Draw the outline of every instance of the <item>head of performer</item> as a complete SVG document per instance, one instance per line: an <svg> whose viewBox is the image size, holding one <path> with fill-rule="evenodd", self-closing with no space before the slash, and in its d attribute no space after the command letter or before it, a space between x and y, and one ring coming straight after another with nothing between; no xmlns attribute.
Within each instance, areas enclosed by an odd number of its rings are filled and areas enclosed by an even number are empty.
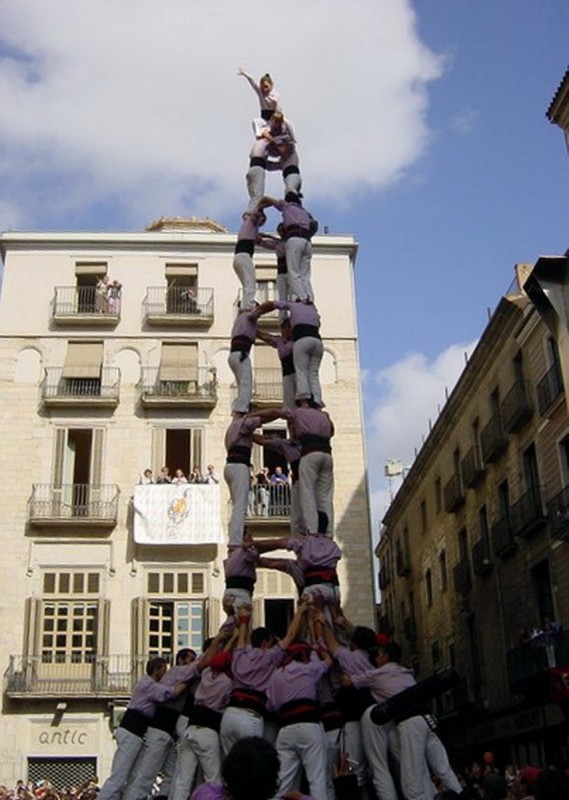
<svg viewBox="0 0 569 800"><path fill-rule="evenodd" d="M275 747L262 737L246 737L236 743L223 761L221 772L223 782L230 797L234 800L266 800L276 796L280 763Z"/></svg>
<svg viewBox="0 0 569 800"><path fill-rule="evenodd" d="M284 123L284 115L279 111L275 111L272 115L269 121L269 126L272 133L281 133Z"/></svg>
<svg viewBox="0 0 569 800"><path fill-rule="evenodd" d="M292 661L297 661L303 663L307 663L310 661L311 649L310 645L304 642L297 642L292 644L287 648L285 657L282 666L284 666Z"/></svg>
<svg viewBox="0 0 569 800"><path fill-rule="evenodd" d="M260 79L259 83L261 91L265 97L267 95L272 91L274 85L271 77L269 73L265 73Z"/></svg>
<svg viewBox="0 0 569 800"><path fill-rule="evenodd" d="M395 642L391 641L378 648L376 661L379 666L384 666L386 663L391 662L399 663L401 661L402 653L401 647Z"/></svg>
<svg viewBox="0 0 569 800"><path fill-rule="evenodd" d="M146 668L146 674L157 682L161 680L168 668L168 664L164 658L160 657L155 657L147 661Z"/></svg>
<svg viewBox="0 0 569 800"><path fill-rule="evenodd" d="M268 627L256 627L251 633L251 637L250 638L252 647L264 650L271 649L275 644L275 637L273 633Z"/></svg>
<svg viewBox="0 0 569 800"><path fill-rule="evenodd" d="M189 648L182 648L176 655L175 662L176 666L182 666L191 664L195 660L197 656L196 652Z"/></svg>
<svg viewBox="0 0 569 800"><path fill-rule="evenodd" d="M371 629L364 626L355 626L350 645L350 650L361 650L367 653L371 663L375 665L377 654L376 633Z"/></svg>

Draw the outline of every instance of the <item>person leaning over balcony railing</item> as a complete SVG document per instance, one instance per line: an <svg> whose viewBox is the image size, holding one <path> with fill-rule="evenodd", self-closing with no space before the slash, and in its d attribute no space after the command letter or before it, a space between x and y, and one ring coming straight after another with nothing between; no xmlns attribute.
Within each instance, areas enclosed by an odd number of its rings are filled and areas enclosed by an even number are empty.
<svg viewBox="0 0 569 800"><path fill-rule="evenodd" d="M287 439L277 436L269 436L254 434L253 441L258 444L282 455L290 466L290 528L292 536L304 533L305 529L300 498L300 488L298 480L299 474L299 467L302 448L300 444L292 439Z"/></svg>
<svg viewBox="0 0 569 800"><path fill-rule="evenodd" d="M139 485L147 485L154 484L153 474L152 469L148 468L143 471L139 480Z"/></svg>
<svg viewBox="0 0 569 800"><path fill-rule="evenodd" d="M112 764L111 772L101 789L99 796L103 800L118 800L128 779L143 744L143 738L159 703L169 700L185 690L185 682L170 686L160 683L168 668L166 660L160 657L149 659L146 665L146 674L135 686L128 706L119 726L115 732L117 748Z"/></svg>

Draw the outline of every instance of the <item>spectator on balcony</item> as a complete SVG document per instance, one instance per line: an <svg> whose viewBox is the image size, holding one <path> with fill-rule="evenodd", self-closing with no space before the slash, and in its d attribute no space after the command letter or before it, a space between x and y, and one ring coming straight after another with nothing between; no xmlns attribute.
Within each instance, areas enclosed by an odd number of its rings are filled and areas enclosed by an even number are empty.
<svg viewBox="0 0 569 800"><path fill-rule="evenodd" d="M145 485L154 484L153 474L152 469L148 468L143 471L143 472L139 480L139 485Z"/></svg>
<svg viewBox="0 0 569 800"><path fill-rule="evenodd" d="M209 464L206 469L206 473L204 477L204 483L211 485L215 485L220 483L220 478L218 474L215 470L213 465Z"/></svg>
<svg viewBox="0 0 569 800"><path fill-rule="evenodd" d="M97 281L95 288L95 310L99 313L106 313L108 310L108 295L109 279L107 275L102 275Z"/></svg>
<svg viewBox="0 0 569 800"><path fill-rule="evenodd" d="M106 296L107 302L107 311L111 314L118 314L120 310L120 303L122 284L117 280L115 279L108 284Z"/></svg>
<svg viewBox="0 0 569 800"><path fill-rule="evenodd" d="M175 472L174 478L171 480L172 484L187 484L188 480L181 468L177 468Z"/></svg>
<svg viewBox="0 0 569 800"><path fill-rule="evenodd" d="M156 484L168 484L172 483L172 479L170 473L169 467L163 466L160 471L160 473L156 479Z"/></svg>
<svg viewBox="0 0 569 800"><path fill-rule="evenodd" d="M255 433L253 437L254 442L277 453L285 458L290 467L288 481L290 488L287 504L290 500L290 527L291 535L300 535L306 531L303 519L302 508L300 500L300 488L298 480L300 458L302 449L299 443L291 439L285 439L279 436L268 436Z"/></svg>
<svg viewBox="0 0 569 800"><path fill-rule="evenodd" d="M185 683L170 685L160 683L168 668L167 662L161 656L148 660L146 667L146 675L136 685L126 711L115 733L117 748L113 761L110 775L101 789L99 796L103 800L119 800L132 769L142 748L145 734L159 703L170 700L185 690Z"/></svg>
<svg viewBox="0 0 569 800"><path fill-rule="evenodd" d="M288 484L288 480L287 476L283 472L283 468L278 464L275 468L275 472L270 476L270 480L271 484Z"/></svg>
<svg viewBox="0 0 569 800"><path fill-rule="evenodd" d="M194 466L190 474L189 479L189 483L198 484L202 484L206 482L202 473L198 466Z"/></svg>
<svg viewBox="0 0 569 800"><path fill-rule="evenodd" d="M256 515L263 517L269 517L270 491L270 477L268 467L264 467L255 475L256 485L255 483L256 505Z"/></svg>
<svg viewBox="0 0 569 800"><path fill-rule="evenodd" d="M185 313L192 314L200 314L202 309L199 309L197 300L198 294L197 286L188 286L182 290L181 297Z"/></svg>

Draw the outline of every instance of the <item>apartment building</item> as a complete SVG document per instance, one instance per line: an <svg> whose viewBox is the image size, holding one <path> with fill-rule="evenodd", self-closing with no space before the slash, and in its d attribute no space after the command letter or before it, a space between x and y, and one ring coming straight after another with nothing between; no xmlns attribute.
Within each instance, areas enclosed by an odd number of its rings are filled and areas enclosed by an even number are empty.
<svg viewBox="0 0 569 800"><path fill-rule="evenodd" d="M518 265L514 282L499 304L385 516L383 532L378 547L383 623L403 644L406 658L423 678L442 666L455 666L462 680L458 688L436 700L445 735L458 758L480 758L485 749L492 749L500 763L542 763L567 750L569 728L566 721L569 669L569 424L566 389L567 336L544 321L538 286L531 290L533 265ZM567 258L540 259L535 272L553 274L567 282Z"/></svg>
<svg viewBox="0 0 569 800"><path fill-rule="evenodd" d="M227 359L239 285L231 265L236 237L211 220L161 219L140 233L5 233L0 238L4 272L0 312L0 419L4 467L0 572L3 581L1 661L4 665L4 693L0 727L0 760L3 780L55 778L58 784L72 784L94 773L106 778L114 750L112 734L148 655L171 655L183 645L199 649L204 638L219 626L229 500L226 485L200 487L208 514L180 539L141 534L140 494L150 490L157 499L163 487L137 487L140 474L148 467L157 475L163 465L186 472L212 464L222 475L225 454L223 444L234 389ZM350 235L325 235L314 238L313 283L321 317L325 353L321 375L327 409L337 425L334 440L336 537L344 553L339 570L346 613L363 624L372 623L373 611L368 493L362 419L353 274L358 245ZM259 570L254 611L256 621L282 632L291 614L297 591L287 574ZM274 349L258 344L253 350L255 406L278 406L282 400L279 364ZM288 528L288 497L271 495L267 510L254 500L249 521L254 535L285 535ZM273 253L256 256L259 301L275 297L276 265ZM255 469L276 467L275 457L258 449L254 454ZM103 297L101 283L119 282L121 289ZM285 428L277 421L267 429L282 436ZM269 314L261 322L269 330L278 320Z"/></svg>

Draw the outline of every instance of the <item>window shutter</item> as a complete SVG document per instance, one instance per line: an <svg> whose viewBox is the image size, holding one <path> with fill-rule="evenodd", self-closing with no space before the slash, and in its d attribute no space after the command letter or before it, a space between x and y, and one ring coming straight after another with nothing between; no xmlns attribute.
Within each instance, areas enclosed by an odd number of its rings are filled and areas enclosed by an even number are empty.
<svg viewBox="0 0 569 800"><path fill-rule="evenodd" d="M197 466L203 471L203 460L202 456L203 452L202 448L203 438L203 430L200 428L191 429L190 444L190 468Z"/></svg>
<svg viewBox="0 0 569 800"><path fill-rule="evenodd" d="M100 378L103 359L103 342L69 342L65 361L62 372L62 377L67 378Z"/></svg>
<svg viewBox="0 0 569 800"><path fill-rule="evenodd" d="M53 482L54 488L61 488L63 481L63 472L64 460L67 437L67 430L59 427L55 432L55 443L53 469Z"/></svg>
<svg viewBox="0 0 569 800"><path fill-rule="evenodd" d="M103 452L104 428L95 428L93 431L92 445L91 466L91 486L95 489L99 489L101 485L103 457Z"/></svg>
<svg viewBox="0 0 569 800"><path fill-rule="evenodd" d="M40 633L39 629L41 614L41 609L40 600L35 597L28 597L25 601L24 630L24 656L28 658L40 655L39 640L40 642Z"/></svg>
<svg viewBox="0 0 569 800"><path fill-rule="evenodd" d="M164 466L165 454L165 440L166 434L165 429L156 427L152 429L152 442L151 467L155 476L158 476L160 469Z"/></svg>
<svg viewBox="0 0 569 800"><path fill-rule="evenodd" d="M159 381L197 381L198 365L198 349L196 344L163 343L159 373Z"/></svg>
<svg viewBox="0 0 569 800"><path fill-rule="evenodd" d="M146 652L147 648L146 635L147 608L148 602L144 597L133 598L131 605L131 652L135 665L147 658Z"/></svg>

